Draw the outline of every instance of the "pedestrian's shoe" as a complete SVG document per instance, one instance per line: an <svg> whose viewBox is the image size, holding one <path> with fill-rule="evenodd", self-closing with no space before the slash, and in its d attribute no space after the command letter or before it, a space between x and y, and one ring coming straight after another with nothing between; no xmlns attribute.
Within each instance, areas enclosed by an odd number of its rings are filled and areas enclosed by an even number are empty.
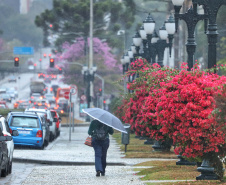
<svg viewBox="0 0 226 185"><path fill-rule="evenodd" d="M96 177L100 177L100 173L102 172L98 171L97 170Z"/></svg>
<svg viewBox="0 0 226 185"><path fill-rule="evenodd" d="M101 176L105 176L105 173L103 172L101 172Z"/></svg>

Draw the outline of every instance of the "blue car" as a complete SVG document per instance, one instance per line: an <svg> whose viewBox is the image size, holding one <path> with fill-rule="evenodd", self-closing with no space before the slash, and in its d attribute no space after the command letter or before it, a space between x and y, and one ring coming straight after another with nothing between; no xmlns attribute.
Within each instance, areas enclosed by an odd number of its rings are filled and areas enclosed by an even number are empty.
<svg viewBox="0 0 226 185"><path fill-rule="evenodd" d="M46 132L46 128L44 124L42 124L41 119L39 115L34 113L14 112L15 113L10 112L12 113L9 113L8 121L9 127L13 130L18 130L19 135L15 137L13 136L14 145L17 146L28 146L37 148L44 149L45 144L44 140Z"/></svg>

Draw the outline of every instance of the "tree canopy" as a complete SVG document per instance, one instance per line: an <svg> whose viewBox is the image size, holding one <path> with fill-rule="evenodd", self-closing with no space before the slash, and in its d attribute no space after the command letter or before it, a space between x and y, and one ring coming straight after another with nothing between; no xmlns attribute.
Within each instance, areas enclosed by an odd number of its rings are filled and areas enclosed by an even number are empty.
<svg viewBox="0 0 226 185"><path fill-rule="evenodd" d="M66 41L73 43L72 38L79 37L89 37L90 13L90 0L53 0L53 9L49 10L46 10L38 16L36 16L35 23L37 26L42 28L44 32L44 46L50 45L47 39L49 35L54 34L58 36L55 45L59 48ZM124 3L115 2L111 0L100 0L93 3L94 36L102 39L106 39L110 41L111 34L121 29L129 28L132 24L134 20L135 9L135 5L132 0L125 0ZM113 40L111 43L114 45ZM114 37L116 34L114 33Z"/></svg>

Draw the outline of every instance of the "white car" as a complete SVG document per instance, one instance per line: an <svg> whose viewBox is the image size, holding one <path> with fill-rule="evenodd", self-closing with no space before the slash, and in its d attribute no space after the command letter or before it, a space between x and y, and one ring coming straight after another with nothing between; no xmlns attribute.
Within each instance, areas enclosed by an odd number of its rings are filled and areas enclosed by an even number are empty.
<svg viewBox="0 0 226 185"><path fill-rule="evenodd" d="M14 130L13 132L11 131L10 130L10 129L6 120L4 117L0 117L0 125L2 132L4 136L10 136L14 135L12 136L18 136L18 131ZM11 173L12 171L12 164L13 156L14 148L14 144L13 140L9 140L11 141L6 141L8 152L8 173ZM12 133L12 135L10 134Z"/></svg>
<svg viewBox="0 0 226 185"><path fill-rule="evenodd" d="M50 137L50 141L53 141L57 136L57 125L56 127L57 118L53 118L50 110L44 109L39 109L29 108L24 111L26 112L31 112L42 113L47 115L47 120L49 121Z"/></svg>

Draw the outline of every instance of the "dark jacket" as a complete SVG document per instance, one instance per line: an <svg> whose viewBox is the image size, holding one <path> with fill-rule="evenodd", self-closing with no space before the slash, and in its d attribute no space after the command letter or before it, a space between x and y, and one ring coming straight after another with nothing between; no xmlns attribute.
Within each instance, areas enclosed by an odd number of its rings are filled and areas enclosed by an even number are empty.
<svg viewBox="0 0 226 185"><path fill-rule="evenodd" d="M113 128L106 125L97 120L93 120L90 125L89 127L88 134L92 136L93 137L95 137L95 132L96 128L99 128L103 126L104 124L104 130L106 131L107 135L106 137L109 138L109 134L111 134L111 136L114 132Z"/></svg>

